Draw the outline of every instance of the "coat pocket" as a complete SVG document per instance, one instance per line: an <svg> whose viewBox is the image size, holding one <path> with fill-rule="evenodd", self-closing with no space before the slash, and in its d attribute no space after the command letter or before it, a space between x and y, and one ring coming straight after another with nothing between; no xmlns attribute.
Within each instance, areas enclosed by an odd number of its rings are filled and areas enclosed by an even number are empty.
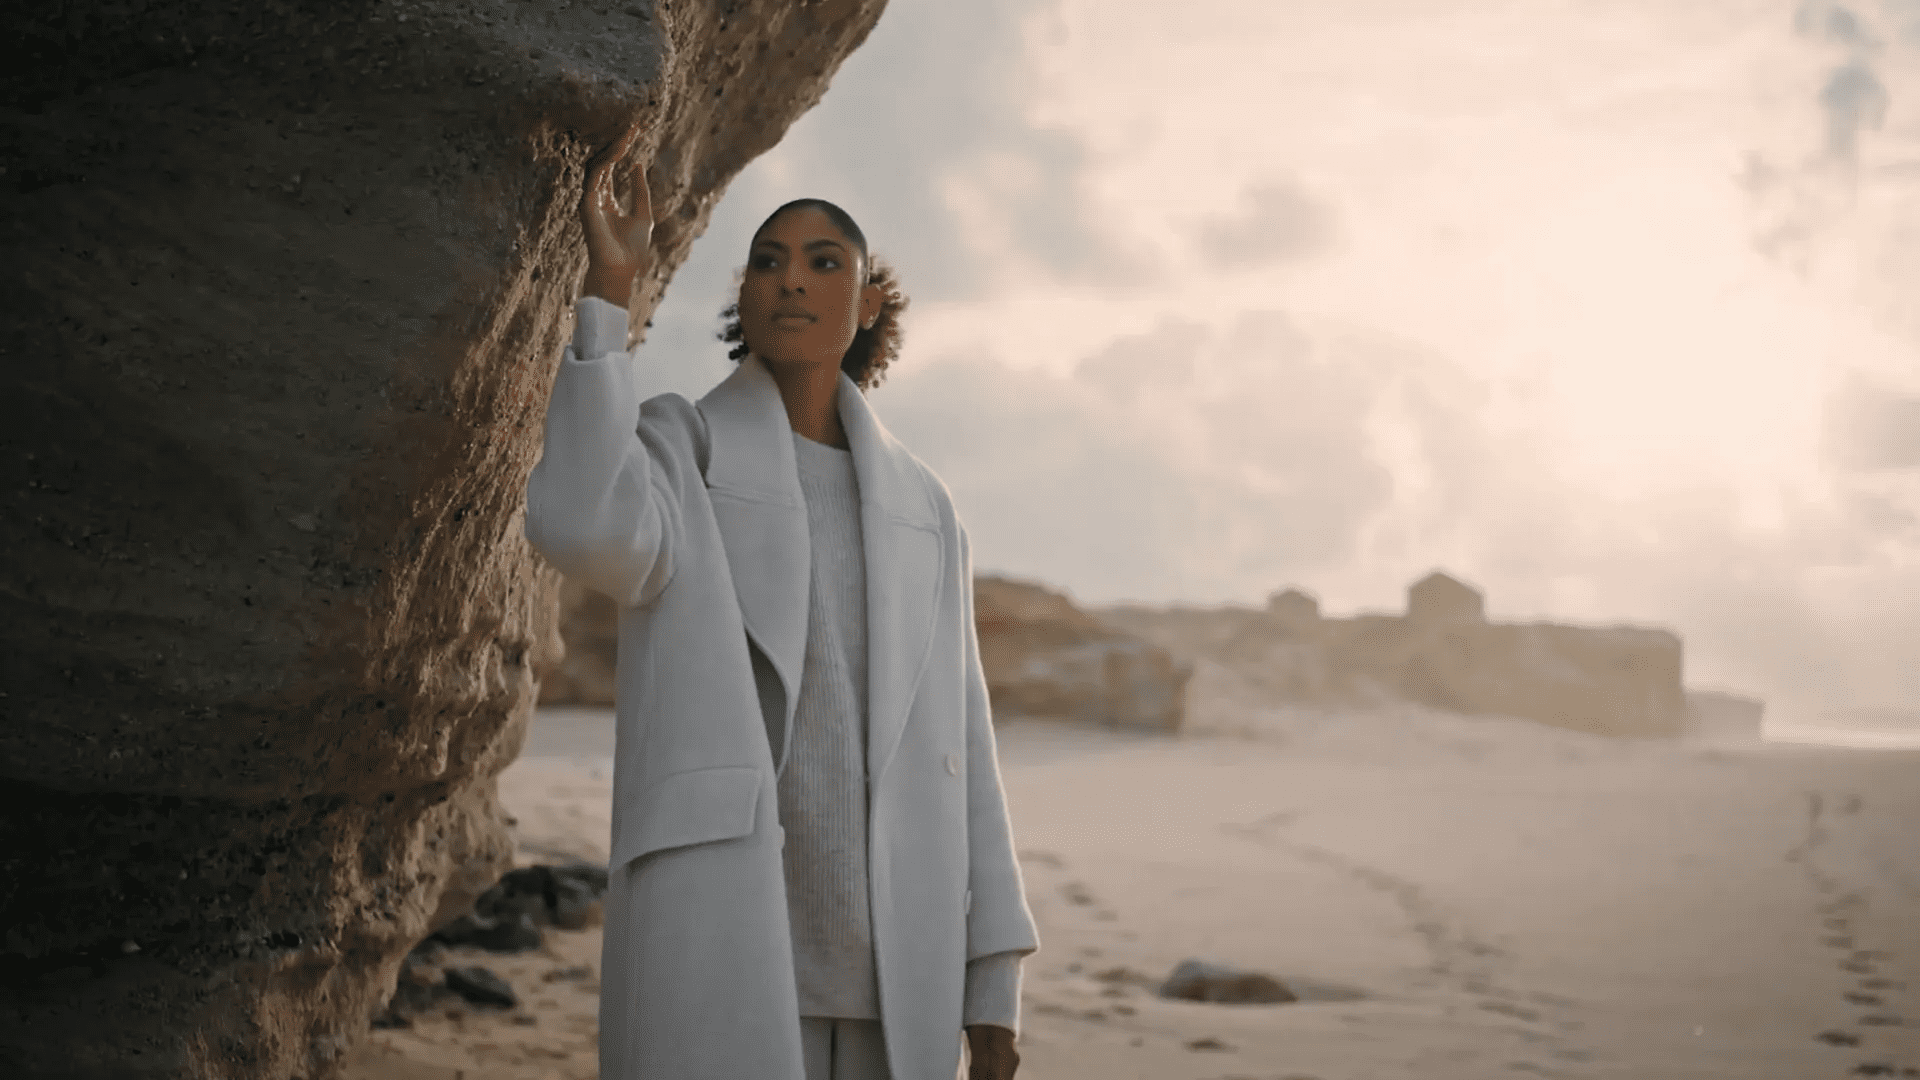
<svg viewBox="0 0 1920 1080"><path fill-rule="evenodd" d="M654 782L627 813L616 812L619 831L610 862L610 869L622 872L630 861L657 851L741 837L754 833L762 778L759 768L748 766L695 769L669 774Z"/></svg>

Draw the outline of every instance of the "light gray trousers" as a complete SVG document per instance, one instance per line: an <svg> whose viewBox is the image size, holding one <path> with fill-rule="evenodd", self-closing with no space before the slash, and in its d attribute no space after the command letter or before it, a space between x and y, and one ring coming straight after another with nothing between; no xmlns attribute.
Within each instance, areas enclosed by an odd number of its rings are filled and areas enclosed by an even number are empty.
<svg viewBox="0 0 1920 1080"><path fill-rule="evenodd" d="M874 1020L802 1016L800 1020L806 1080L891 1080L881 1023Z"/></svg>
<svg viewBox="0 0 1920 1080"><path fill-rule="evenodd" d="M806 1080L893 1080L886 1056L882 1024L877 1020L801 1016L800 1020ZM955 1080L965 1080L970 1070L970 1048L962 1038L962 1053Z"/></svg>

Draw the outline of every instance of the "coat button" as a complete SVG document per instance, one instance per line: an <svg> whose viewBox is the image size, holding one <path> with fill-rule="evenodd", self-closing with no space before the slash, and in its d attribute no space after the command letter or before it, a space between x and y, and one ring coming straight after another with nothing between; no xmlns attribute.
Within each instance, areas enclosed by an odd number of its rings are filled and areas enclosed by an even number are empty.
<svg viewBox="0 0 1920 1080"><path fill-rule="evenodd" d="M951 775L957 776L958 770L958 755L950 753L945 757L945 767L947 772Z"/></svg>

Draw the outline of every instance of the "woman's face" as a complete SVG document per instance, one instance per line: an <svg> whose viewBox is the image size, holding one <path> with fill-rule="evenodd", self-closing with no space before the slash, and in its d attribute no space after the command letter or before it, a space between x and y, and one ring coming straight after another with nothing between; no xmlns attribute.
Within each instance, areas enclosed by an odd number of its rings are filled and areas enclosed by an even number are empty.
<svg viewBox="0 0 1920 1080"><path fill-rule="evenodd" d="M744 341L753 354L770 364L821 365L837 370L858 329L878 315L881 291L876 285L862 288L859 252L826 215L816 208L806 207L784 213L765 226L752 245L740 292L739 311Z"/></svg>

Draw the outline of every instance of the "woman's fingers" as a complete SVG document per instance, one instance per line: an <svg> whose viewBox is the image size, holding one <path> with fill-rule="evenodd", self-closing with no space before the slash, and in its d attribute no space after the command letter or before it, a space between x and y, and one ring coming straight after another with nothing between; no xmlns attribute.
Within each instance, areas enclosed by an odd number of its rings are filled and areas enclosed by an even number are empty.
<svg viewBox="0 0 1920 1080"><path fill-rule="evenodd" d="M641 131L638 126L627 132L621 139L604 147L591 159L584 193L588 205L598 208L609 206L617 212L619 208L614 179L617 169L629 162L629 154Z"/></svg>
<svg viewBox="0 0 1920 1080"><path fill-rule="evenodd" d="M641 132L637 127L593 156L583 192L581 212L588 248L590 276L597 270L626 277L652 266L651 240L653 212L645 162L632 153Z"/></svg>
<svg viewBox="0 0 1920 1080"><path fill-rule="evenodd" d="M640 127L636 126L628 131L619 139L602 147L589 162L590 173L598 174L608 170L617 163L626 159L641 131Z"/></svg>
<svg viewBox="0 0 1920 1080"><path fill-rule="evenodd" d="M621 159L611 154L598 163L590 173L583 193L583 216L587 227L603 245L617 237L623 215L620 209L613 181L614 169Z"/></svg>

